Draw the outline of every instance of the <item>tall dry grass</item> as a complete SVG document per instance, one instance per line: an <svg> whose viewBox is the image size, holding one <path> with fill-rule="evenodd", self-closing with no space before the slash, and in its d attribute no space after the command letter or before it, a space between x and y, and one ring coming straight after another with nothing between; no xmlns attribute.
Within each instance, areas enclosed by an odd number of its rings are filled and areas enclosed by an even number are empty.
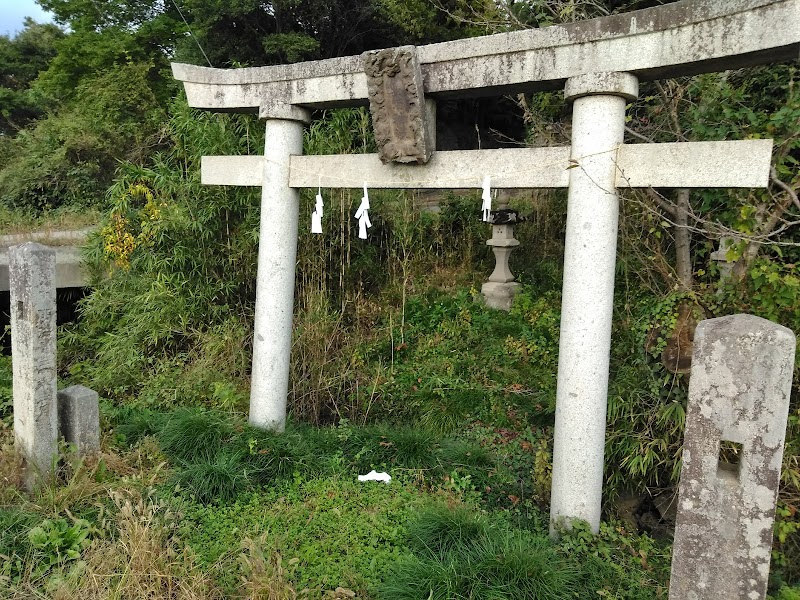
<svg viewBox="0 0 800 600"><path fill-rule="evenodd" d="M114 539L95 539L84 553L82 569L57 588L52 595L55 600L93 600L108 599L131 600L159 599L192 600L225 598L212 579L198 567L192 553L173 533L175 518L163 503L137 490L111 492L117 511L114 522L117 532Z"/></svg>

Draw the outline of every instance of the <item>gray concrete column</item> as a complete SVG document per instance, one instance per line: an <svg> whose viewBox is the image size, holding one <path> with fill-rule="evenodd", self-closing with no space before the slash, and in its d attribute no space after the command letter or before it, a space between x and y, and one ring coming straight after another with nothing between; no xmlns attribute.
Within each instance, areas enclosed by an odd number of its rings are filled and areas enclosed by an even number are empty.
<svg viewBox="0 0 800 600"><path fill-rule="evenodd" d="M626 102L638 96L638 81L634 76L624 73L595 73L572 78L567 81L565 97L573 102L571 159L574 166L570 171L565 248L564 273L555 423L551 504L551 530L568 525L575 518L588 522L593 532L599 531L604 461L604 445L618 217L618 198L616 190L617 150L623 141Z"/></svg>
<svg viewBox="0 0 800 600"><path fill-rule="evenodd" d="M272 118L267 115L264 170L261 206L251 388L249 422L259 428L283 431L285 424L289 376L296 260L298 239L299 191L289 187L289 156L303 154L303 121L298 119ZM303 110L292 107L294 113Z"/></svg>
<svg viewBox="0 0 800 600"><path fill-rule="evenodd" d="M33 242L10 248L9 259L14 425L15 443L25 460L25 481L28 489L32 489L40 479L51 477L57 450L58 423L57 418L56 337L56 286L55 282L56 258L54 249Z"/></svg>

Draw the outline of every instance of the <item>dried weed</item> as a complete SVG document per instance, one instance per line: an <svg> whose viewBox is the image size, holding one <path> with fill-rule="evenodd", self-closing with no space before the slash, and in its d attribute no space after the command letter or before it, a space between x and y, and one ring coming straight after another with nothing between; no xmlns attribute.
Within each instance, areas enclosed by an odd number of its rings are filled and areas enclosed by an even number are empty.
<svg viewBox="0 0 800 600"><path fill-rule="evenodd" d="M137 491L110 492L118 511L116 517L117 537L113 540L96 539L84 553L82 571L77 577L69 578L52 595L57 600L90 600L112 598L136 600L158 598L184 600L224 598L210 579L196 566L194 556L173 533L176 518L163 503Z"/></svg>

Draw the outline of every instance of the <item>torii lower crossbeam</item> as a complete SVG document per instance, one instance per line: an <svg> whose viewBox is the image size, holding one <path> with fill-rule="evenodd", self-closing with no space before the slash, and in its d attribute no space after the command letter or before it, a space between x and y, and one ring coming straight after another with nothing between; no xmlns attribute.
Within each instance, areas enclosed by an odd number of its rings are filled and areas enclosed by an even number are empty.
<svg viewBox="0 0 800 600"><path fill-rule="evenodd" d="M436 152L426 165L382 164L377 154L289 156L289 188L359 188L366 182L372 189L444 189L481 188L484 174L492 175L492 187L504 189L567 188L569 183L569 169L580 167L580 157L570 162L570 147L533 148ZM772 140L736 141L621 145L612 153L617 166L616 188L695 188L724 187L739 188L762 187L766 186L772 145ZM256 155L242 156L202 156L201 180L204 185L246 186L261 187L263 183L264 157Z"/></svg>

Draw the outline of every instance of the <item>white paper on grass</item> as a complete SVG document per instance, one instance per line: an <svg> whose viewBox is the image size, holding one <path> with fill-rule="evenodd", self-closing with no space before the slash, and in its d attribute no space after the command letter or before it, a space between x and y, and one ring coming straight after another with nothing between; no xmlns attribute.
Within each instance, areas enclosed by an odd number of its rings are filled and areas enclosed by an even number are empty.
<svg viewBox="0 0 800 600"><path fill-rule="evenodd" d="M381 481L387 483L391 482L391 476L384 472L376 472L375 470L371 470L368 474L364 475L359 475L357 479L361 482L368 481Z"/></svg>
<svg viewBox="0 0 800 600"><path fill-rule="evenodd" d="M372 226L372 224L369 218L368 211L370 208L368 193L366 183L364 185L364 194L358 209L354 216L359 222L359 239L367 239L367 229Z"/></svg>
<svg viewBox="0 0 800 600"><path fill-rule="evenodd" d="M492 202L491 201L491 177L487 175L483 179L482 206L482 211L483 215L482 220L488 223L491 219Z"/></svg>

